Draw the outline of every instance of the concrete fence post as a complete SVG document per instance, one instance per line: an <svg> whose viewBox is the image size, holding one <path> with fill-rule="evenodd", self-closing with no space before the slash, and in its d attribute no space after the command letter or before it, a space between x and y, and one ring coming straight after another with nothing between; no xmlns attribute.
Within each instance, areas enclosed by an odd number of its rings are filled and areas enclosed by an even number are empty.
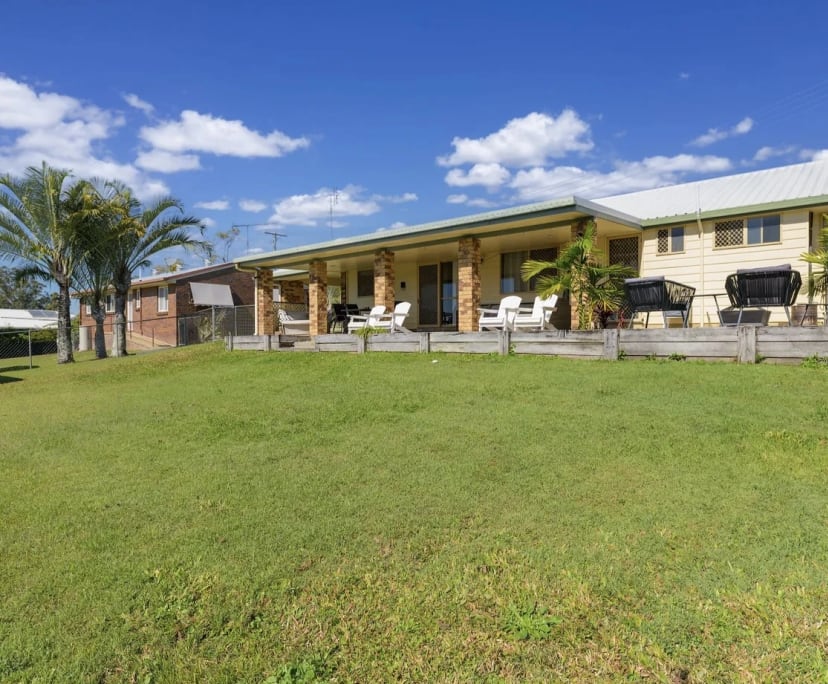
<svg viewBox="0 0 828 684"><path fill-rule="evenodd" d="M619 345L620 331L616 328L614 329L603 329L603 351L602 358L606 360L618 361L619 353Z"/></svg>
<svg viewBox="0 0 828 684"><path fill-rule="evenodd" d="M737 363L754 364L756 361L757 337L757 326L749 325L740 325L737 329Z"/></svg>

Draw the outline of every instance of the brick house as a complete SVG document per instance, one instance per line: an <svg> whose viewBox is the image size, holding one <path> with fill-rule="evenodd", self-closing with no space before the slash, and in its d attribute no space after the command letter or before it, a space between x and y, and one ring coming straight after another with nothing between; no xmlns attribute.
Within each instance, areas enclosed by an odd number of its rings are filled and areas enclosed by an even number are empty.
<svg viewBox="0 0 828 684"><path fill-rule="evenodd" d="M190 283L229 284L234 306L255 304L255 284L252 274L237 270L231 262L171 273L134 279L128 294L126 311L128 343L130 338L145 338L155 344L174 346L180 344L178 320L210 308L195 305ZM107 315L104 325L107 334L111 333L114 320L114 295L110 294L105 301ZM80 327L88 326L94 331L95 322L91 315L91 309L88 304L80 304Z"/></svg>

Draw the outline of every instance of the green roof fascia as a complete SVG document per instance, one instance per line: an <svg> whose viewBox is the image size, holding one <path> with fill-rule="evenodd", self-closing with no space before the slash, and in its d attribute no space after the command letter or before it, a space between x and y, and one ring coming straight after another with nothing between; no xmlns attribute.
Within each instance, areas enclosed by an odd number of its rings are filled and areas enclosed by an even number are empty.
<svg viewBox="0 0 828 684"><path fill-rule="evenodd" d="M574 197L567 198L467 216L396 229L383 231L318 243L246 257L238 257L232 261L238 268L253 266L276 259L289 261L322 252L344 248L370 247L377 245L392 246L395 239L408 240L418 236L431 237L465 228L470 229L489 226L515 219L528 219L559 214L572 211L594 216L637 228L642 227L639 219L596 203ZM433 239L426 244L434 244L440 240ZM525 227L504 232L525 230Z"/></svg>
<svg viewBox="0 0 828 684"><path fill-rule="evenodd" d="M828 204L828 194L812 197L787 200L716 210L643 220L640 222L643 228L667 226L681 223L694 222L698 219L705 220L716 218L724 218L742 215L764 213L789 209L801 208L823 204Z"/></svg>

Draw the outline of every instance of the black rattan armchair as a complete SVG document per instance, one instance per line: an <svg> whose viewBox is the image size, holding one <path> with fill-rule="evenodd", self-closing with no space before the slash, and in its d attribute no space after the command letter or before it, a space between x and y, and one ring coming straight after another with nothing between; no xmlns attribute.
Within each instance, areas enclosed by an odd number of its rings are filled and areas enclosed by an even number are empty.
<svg viewBox="0 0 828 684"><path fill-rule="evenodd" d="M665 279L664 276L632 278L624 280L625 295L630 312L628 327L631 327L635 314L640 312L647 313L645 327L648 326L650 312L658 311L664 313L664 324L667 328L667 315L673 313L682 318L683 327L687 327L690 312L696 288Z"/></svg>
<svg viewBox="0 0 828 684"><path fill-rule="evenodd" d="M789 307L795 301L801 287L802 281L800 273L792 269L788 263L780 266L738 270L726 278L725 287L731 306L731 310L739 310L737 325L741 323L742 315L745 308L754 308L780 306L784 308L789 326L791 322Z"/></svg>

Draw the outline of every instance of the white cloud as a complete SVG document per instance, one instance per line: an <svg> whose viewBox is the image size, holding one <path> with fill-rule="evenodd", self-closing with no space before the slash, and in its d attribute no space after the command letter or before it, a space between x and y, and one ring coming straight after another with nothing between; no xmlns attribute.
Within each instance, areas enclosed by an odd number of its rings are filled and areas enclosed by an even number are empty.
<svg viewBox="0 0 828 684"><path fill-rule="evenodd" d="M688 174L718 173L729 170L733 165L727 158L712 156L698 156L682 154L671 157L656 156L633 162L623 161L617 163L611 172L590 171L571 166L560 166L548 169L538 167L519 171L509 186L517 191L518 199L525 201L535 201L575 195L592 198L657 187L678 182Z"/></svg>
<svg viewBox="0 0 828 684"><path fill-rule="evenodd" d="M140 138L156 148L170 152L199 152L240 157L280 157L310 144L308 138L291 138L277 129L265 135L246 127L241 120L228 120L190 110L184 110L178 121L165 121L153 127L143 127L139 134Z"/></svg>
<svg viewBox="0 0 828 684"><path fill-rule="evenodd" d="M140 152L136 159L136 165L146 170L167 173L189 170L200 169L200 161L198 155L188 154L177 154L161 150L155 149L148 151Z"/></svg>
<svg viewBox="0 0 828 684"><path fill-rule="evenodd" d="M546 114L533 112L522 118L512 119L501 129L485 137L476 139L455 137L452 141L454 153L436 159L441 166L457 166L465 164L494 164L518 167L541 165L551 158L562 157L571 152L583 152L592 149L593 144L589 137L590 128L573 109L564 109L557 118Z"/></svg>
<svg viewBox="0 0 828 684"><path fill-rule="evenodd" d="M690 78L690 74L687 72L680 72L679 75L679 79L682 80L687 80Z"/></svg>
<svg viewBox="0 0 828 684"><path fill-rule="evenodd" d="M464 187L478 185L493 189L503 185L510 179L511 175L509 171L498 163L479 163L472 166L468 171L458 168L449 170L445 177L445 181L449 186L456 187Z"/></svg>
<svg viewBox="0 0 828 684"><path fill-rule="evenodd" d="M447 196L446 201L450 204L465 204L469 199L466 194L452 194Z"/></svg>
<svg viewBox="0 0 828 684"><path fill-rule="evenodd" d="M206 218L201 218L200 221L203 225L209 228L214 228L217 224L217 222L213 219L209 217L204 217Z"/></svg>
<svg viewBox="0 0 828 684"><path fill-rule="evenodd" d="M275 211L268 220L269 222L284 225L316 226L326 224L331 216L331 204L334 191L327 188L321 188L313 194L296 195L283 199L274 206ZM333 207L333 215L339 225L345 225L340 218L350 216L367 216L381 211L381 205L374 199L364 199L360 196L362 191L358 186L347 186L337 191Z"/></svg>
<svg viewBox="0 0 828 684"><path fill-rule="evenodd" d="M253 247L248 249L247 250L246 248L245 253L250 255L255 254L263 253L265 251L263 248L257 247Z"/></svg>
<svg viewBox="0 0 828 684"><path fill-rule="evenodd" d="M135 94L129 93L123 95L123 99L129 106L142 111L149 116L154 110L153 105L143 100Z"/></svg>
<svg viewBox="0 0 828 684"><path fill-rule="evenodd" d="M789 155L796 151L796 146L777 147L765 146L758 149L753 158L753 161L757 161L761 162L774 157Z"/></svg>
<svg viewBox="0 0 828 684"><path fill-rule="evenodd" d="M399 203L405 203L419 200L417 194L412 192L407 192L400 195L374 195L373 199L380 202Z"/></svg>
<svg viewBox="0 0 828 684"><path fill-rule="evenodd" d="M825 149L814 152L812 156L812 161L821 161L828 160L828 149Z"/></svg>
<svg viewBox="0 0 828 684"><path fill-rule="evenodd" d="M229 202L226 200L215 200L211 201L205 201L197 202L193 205L197 208L205 209L209 210L220 211L227 210L229 207Z"/></svg>
<svg viewBox="0 0 828 684"><path fill-rule="evenodd" d="M721 130L716 128L712 128L689 143L698 147L705 147L721 140L739 135L743 135L751 131L755 122L750 117L746 117L729 129Z"/></svg>
<svg viewBox="0 0 828 684"><path fill-rule="evenodd" d="M28 166L39 166L44 160L53 167L71 170L76 176L112 178L126 183L143 199L170 192L166 184L145 174L134 165L121 163L108 158L103 145L125 121L122 116L82 102L70 96L48 92L38 92L31 86L0 74L0 131L5 130L6 134L0 146L0 168L14 175L22 174Z"/></svg>
<svg viewBox="0 0 828 684"><path fill-rule="evenodd" d="M263 211L269 206L265 203L257 200L247 199L243 199L239 201L239 207L244 211L256 213Z"/></svg>
<svg viewBox="0 0 828 684"><path fill-rule="evenodd" d="M399 229L407 226L408 225L404 222L399 221L392 223L390 227L392 229Z"/></svg>
<svg viewBox="0 0 828 684"><path fill-rule="evenodd" d="M474 207L485 208L489 208L497 206L497 203L483 198L477 198L473 199L470 199L466 202L467 206Z"/></svg>

